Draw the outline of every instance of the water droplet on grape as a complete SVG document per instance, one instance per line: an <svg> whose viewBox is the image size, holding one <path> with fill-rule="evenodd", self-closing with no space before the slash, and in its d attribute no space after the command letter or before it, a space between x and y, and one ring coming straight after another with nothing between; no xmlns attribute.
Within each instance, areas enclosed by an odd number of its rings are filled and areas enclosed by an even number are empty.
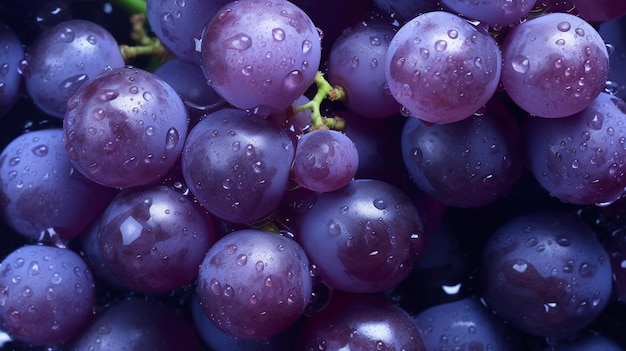
<svg viewBox="0 0 626 351"><path fill-rule="evenodd" d="M59 36L60 40L66 43L70 43L71 42L75 39L75 35L73 30L69 27L65 27L61 29Z"/></svg>
<svg viewBox="0 0 626 351"><path fill-rule="evenodd" d="M303 83L304 83L305 77L303 73L301 71L297 70L292 70L284 79L283 85L285 89L285 90L290 91L296 90L302 87Z"/></svg>
<svg viewBox="0 0 626 351"><path fill-rule="evenodd" d="M251 47L252 43L251 37L244 33L239 33L227 39L226 40L225 45L227 48L242 51L247 49Z"/></svg>
<svg viewBox="0 0 626 351"><path fill-rule="evenodd" d="M524 74L528 71L529 67L529 59L525 56L521 55L517 55L512 59L511 63L512 67L515 71L519 73Z"/></svg>
<svg viewBox="0 0 626 351"><path fill-rule="evenodd" d="M48 149L47 145L45 145L41 144L43 145L38 145L32 148L31 150L35 156L43 157L47 155L48 153Z"/></svg>
<svg viewBox="0 0 626 351"><path fill-rule="evenodd" d="M112 90L107 89L100 93L99 100L104 102L111 101L115 99L119 96L119 92Z"/></svg>
<svg viewBox="0 0 626 351"><path fill-rule="evenodd" d="M585 31L581 28L576 28L575 31L576 34L580 36L585 36Z"/></svg>
<svg viewBox="0 0 626 351"><path fill-rule="evenodd" d="M133 94L137 94L139 90L137 86L132 86L129 88L129 92Z"/></svg>
<svg viewBox="0 0 626 351"><path fill-rule="evenodd" d="M281 28L276 28L272 29L272 36L275 40L279 41L283 41L285 38L285 33L283 29Z"/></svg>
<svg viewBox="0 0 626 351"><path fill-rule="evenodd" d="M328 227L328 231L331 236L337 236L341 234L341 227L339 223L336 220L332 219L329 222Z"/></svg>
<svg viewBox="0 0 626 351"><path fill-rule="evenodd" d="M569 22L565 21L558 23L557 26L558 30L562 32L566 32L570 30L571 26Z"/></svg>
<svg viewBox="0 0 626 351"><path fill-rule="evenodd" d="M443 51L445 51L447 48L447 42L444 40L439 40L435 42L435 49L440 52Z"/></svg>
<svg viewBox="0 0 626 351"><path fill-rule="evenodd" d="M167 131L166 138L165 146L167 150L170 150L176 147L180 141L180 134L176 128L172 127Z"/></svg>

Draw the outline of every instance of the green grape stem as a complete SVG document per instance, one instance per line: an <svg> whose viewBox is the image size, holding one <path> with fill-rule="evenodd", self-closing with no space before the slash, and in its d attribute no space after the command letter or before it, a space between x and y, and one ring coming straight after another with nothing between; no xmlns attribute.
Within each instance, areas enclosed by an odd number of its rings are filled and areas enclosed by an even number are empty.
<svg viewBox="0 0 626 351"><path fill-rule="evenodd" d="M311 109L311 131L321 129L327 129L342 130L345 126L345 120L339 117L326 117L321 115L320 108L322 101L327 98L331 101L337 101L344 100L346 96L345 91L342 86L332 86L325 78L322 72L318 71L315 76L314 83L317 87L317 91L314 97L307 103L293 108L293 112L296 113Z"/></svg>
<svg viewBox="0 0 626 351"><path fill-rule="evenodd" d="M138 44L134 46L124 45L120 45L120 51L125 62L127 63L139 56L150 56L159 63L162 63L170 59L172 56L162 44L160 40L156 37L152 37L148 35L145 28L146 22L146 16L144 13L132 14L130 20L132 26L131 39Z"/></svg>
<svg viewBox="0 0 626 351"><path fill-rule="evenodd" d="M111 3L115 6L120 8L126 12L132 15L137 14L145 14L147 9L146 0L112 0Z"/></svg>

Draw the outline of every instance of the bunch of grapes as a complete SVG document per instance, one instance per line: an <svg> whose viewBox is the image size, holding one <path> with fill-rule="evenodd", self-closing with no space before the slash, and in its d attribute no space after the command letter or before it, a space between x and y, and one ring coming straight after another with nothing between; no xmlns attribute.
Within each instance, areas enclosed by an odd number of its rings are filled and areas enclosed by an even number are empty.
<svg viewBox="0 0 626 351"><path fill-rule="evenodd" d="M4 241L0 247L0 349L10 350L303 351L326 350L624 350L626 318L626 63L625 6L622 0L339 0L29 0L5 0L0 5L0 222Z"/></svg>

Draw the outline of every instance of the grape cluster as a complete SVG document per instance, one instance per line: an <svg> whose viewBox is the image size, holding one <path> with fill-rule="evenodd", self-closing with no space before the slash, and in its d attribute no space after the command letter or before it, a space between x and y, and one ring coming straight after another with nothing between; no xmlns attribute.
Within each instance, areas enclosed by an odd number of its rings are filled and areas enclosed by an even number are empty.
<svg viewBox="0 0 626 351"><path fill-rule="evenodd" d="M120 0L110 1L46 0L0 2L0 198L0 350L49 350L333 351L344 350L624 350L626 318L626 72L625 6L622 0L212 0Z"/></svg>

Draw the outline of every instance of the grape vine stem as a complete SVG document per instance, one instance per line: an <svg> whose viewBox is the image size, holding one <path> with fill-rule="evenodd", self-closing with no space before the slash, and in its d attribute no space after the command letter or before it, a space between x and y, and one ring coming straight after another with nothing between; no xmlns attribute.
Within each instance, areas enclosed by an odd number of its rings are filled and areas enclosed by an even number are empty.
<svg viewBox="0 0 626 351"><path fill-rule="evenodd" d="M147 21L145 13L138 13L131 15L130 20L132 26L131 39L138 44L134 46L124 45L120 45L120 51L125 62L129 62L139 56L149 56L157 61L157 64L162 63L173 57L162 44L160 40L156 37L152 37L147 34L145 26Z"/></svg>
<svg viewBox="0 0 626 351"><path fill-rule="evenodd" d="M321 129L331 129L340 130L345 127L345 120L339 117L326 117L321 115L320 107L323 100L327 98L331 101L337 101L345 99L346 96L345 91L342 86L332 86L325 78L322 72L318 71L314 78L314 83L317 88L317 92L311 100L305 104L293 108L294 114L307 110L311 110L311 131Z"/></svg>
<svg viewBox="0 0 626 351"><path fill-rule="evenodd" d="M113 5L118 7L130 14L145 14L147 10L146 0L112 0L111 2Z"/></svg>

